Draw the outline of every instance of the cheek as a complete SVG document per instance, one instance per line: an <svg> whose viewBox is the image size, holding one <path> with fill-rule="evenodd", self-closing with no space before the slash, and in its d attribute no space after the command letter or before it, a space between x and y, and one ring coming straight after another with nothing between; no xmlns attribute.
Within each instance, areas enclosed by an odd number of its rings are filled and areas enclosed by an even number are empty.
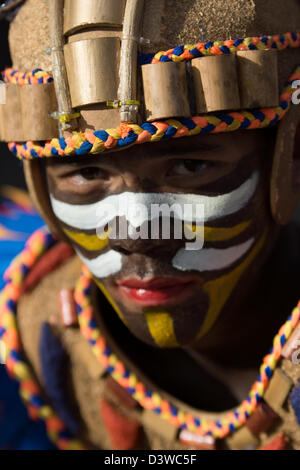
<svg viewBox="0 0 300 470"><path fill-rule="evenodd" d="M255 208L257 204L256 200L260 198L260 176L259 171L254 171L248 180L247 180L237 189L227 194L221 195L215 197L203 198L204 226L195 224L191 225L187 224L186 227L195 234L196 240L195 244L190 243L178 251L172 261L173 267L182 271L195 270L199 272L214 272L221 271L228 268L236 263L245 256L254 245L256 237L254 228L256 223Z"/></svg>

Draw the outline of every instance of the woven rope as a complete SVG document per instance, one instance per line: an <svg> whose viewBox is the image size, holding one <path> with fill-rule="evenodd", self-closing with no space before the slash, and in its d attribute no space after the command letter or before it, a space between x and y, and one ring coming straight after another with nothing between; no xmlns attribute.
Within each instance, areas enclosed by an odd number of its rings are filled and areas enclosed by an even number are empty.
<svg viewBox="0 0 300 470"><path fill-rule="evenodd" d="M40 69L35 69L34 71L25 73L15 70L11 68L7 68L2 74L2 78L5 83L9 83L22 86L23 85L32 85L49 83L53 82L53 78L49 73L45 72Z"/></svg>
<svg viewBox="0 0 300 470"><path fill-rule="evenodd" d="M169 139L204 134L227 132L249 129L260 129L273 126L284 117L289 108L294 90L292 86L292 81L300 79L300 67L297 68L280 97L279 107L253 110L245 110L237 112L212 114L197 116L190 119L172 119L139 125L135 124L125 124L116 129L99 130L94 132L88 131L84 133L74 132L67 138L55 139L45 142L8 143L11 152L20 159L28 160L38 158L80 155L95 155L116 148L125 148L136 144L151 143ZM289 32L282 35L256 37L218 42L199 43L195 45L184 45L160 53L141 55L141 64L154 63L161 61L181 61L209 55L217 55L235 53L241 50L263 50L274 49L281 50L300 47L300 33ZM48 83L53 80L50 75L38 69L31 73L25 74L8 69L4 73L5 82L21 84Z"/></svg>
<svg viewBox="0 0 300 470"><path fill-rule="evenodd" d="M109 348L96 323L92 306L91 291L93 284L92 276L84 265L77 283L74 295L82 335L88 340L96 357L119 384L126 389L143 408L149 409L158 414L174 426L202 435L212 435L217 438L223 438L232 433L244 424L260 402L268 385L280 358L283 347L300 320L300 302L286 322L280 329L274 340L271 352L264 358L258 378L251 390L249 396L236 410L221 421L201 421L197 418L180 410L164 399L157 393L150 390L129 370L125 366ZM17 327L16 317L17 303L22 294L22 284L27 274L36 262L55 242L55 238L44 229L40 229L34 233L28 242L25 249L14 261L5 274L7 283L1 294L0 303L0 336L3 340L7 349L7 357L6 366L11 376L20 383L20 392L32 419L40 419L44 421L49 436L60 449L80 449L84 446L72 437L54 411L45 401L40 387L36 381L30 368L24 359Z"/></svg>
<svg viewBox="0 0 300 470"><path fill-rule="evenodd" d="M213 55L221 55L235 53L239 51L256 50L268 50L273 49L281 51L290 48L296 48L300 47L300 33L290 32L281 35L253 37L241 39L200 43L192 45L182 45L167 51L162 51L155 54L145 54L141 56L140 63L145 64L162 62L175 61L175 62L194 59L195 58Z"/></svg>
<svg viewBox="0 0 300 470"><path fill-rule="evenodd" d="M214 421L200 420L191 414L183 412L156 393L148 389L118 358L108 347L105 340L97 326L95 319L92 305L91 292L93 283L92 276L84 265L77 284L74 296L77 308L80 328L83 335L89 342L96 357L118 383L127 390L142 407L153 411L173 425L181 429L186 429L201 436L210 435L220 439L224 438L238 429L243 425L255 410L262 399L275 369L280 358L283 347L300 320L300 302L274 339L272 350L263 360L257 380L254 384L246 400L233 412L220 421Z"/></svg>
<svg viewBox="0 0 300 470"><path fill-rule="evenodd" d="M190 119L171 119L159 122L145 123L140 126L135 124L125 124L116 129L111 129L82 133L75 132L68 138L53 139L44 143L28 142L24 144L10 143L8 145L11 152L20 159L31 160L36 158L59 157L78 155L95 155L116 148L125 148L137 144L152 143L173 138L206 134L226 132L249 129L261 129L273 126L283 118L290 107L292 95L295 91L292 85L294 81L300 79L300 65L291 77L280 98L280 103L278 107L255 110L197 116Z"/></svg>
<svg viewBox="0 0 300 470"><path fill-rule="evenodd" d="M11 377L17 380L20 384L19 392L27 408L30 418L34 420L41 420L45 422L47 433L51 439L59 449L66 450L73 450L84 449L80 442L74 439L54 410L47 403L44 398L41 388L35 379L32 371L23 357L20 338L18 333L16 317L17 303L22 293L22 286L24 279L31 268L35 263L55 242L53 236L44 229L40 229L34 233L28 242L24 250L15 260L5 274L5 278L7 283L1 294L0 303L0 335L6 347L6 367Z"/></svg>

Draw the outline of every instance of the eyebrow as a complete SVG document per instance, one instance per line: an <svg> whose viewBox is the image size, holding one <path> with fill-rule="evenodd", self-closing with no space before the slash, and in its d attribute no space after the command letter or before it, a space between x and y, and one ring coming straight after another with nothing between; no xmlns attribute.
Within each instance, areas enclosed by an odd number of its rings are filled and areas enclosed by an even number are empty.
<svg viewBox="0 0 300 470"><path fill-rule="evenodd" d="M61 167L65 166L76 167L83 165L91 164L95 164L99 160L99 156L91 156L87 154L79 157L78 156L62 157L55 157L50 160L47 161L47 165L51 167L57 167L61 166Z"/></svg>
<svg viewBox="0 0 300 470"><path fill-rule="evenodd" d="M195 155L201 153L213 152L214 151L222 150L222 147L219 145L210 145L196 146L191 146L185 147L183 148L177 147L169 149L166 151L162 151L159 156L162 157L175 157L187 154L191 156L191 155ZM198 159L201 159L201 155L200 158Z"/></svg>

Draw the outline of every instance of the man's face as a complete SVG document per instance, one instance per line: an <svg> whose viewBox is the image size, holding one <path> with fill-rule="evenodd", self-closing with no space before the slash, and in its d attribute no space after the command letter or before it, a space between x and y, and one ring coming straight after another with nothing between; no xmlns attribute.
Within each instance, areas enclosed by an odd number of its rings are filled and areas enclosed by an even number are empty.
<svg viewBox="0 0 300 470"><path fill-rule="evenodd" d="M160 347L197 346L209 334L230 304L238 305L237 299L250 288L248 274L263 264L265 239L270 236L272 225L269 207L269 174L273 143L268 133L260 131L242 131L229 134L201 136L133 147L123 151L100 156L51 160L47 165L47 177L52 206L62 228L84 262L93 274L98 285L129 329L141 340ZM181 237L175 236L175 222L168 236L163 235L161 227L155 240L151 228L158 219L151 216L151 206L177 206L176 222L188 230ZM194 234L204 233L204 247L195 249L188 248L185 234L189 231ZM119 233L111 237L111 221L118 221ZM127 233L140 233L143 228L148 237L132 239ZM126 225L127 237L120 233L121 224ZM198 206L204 210L200 218L196 216ZM190 208L186 213L180 212L186 205Z"/></svg>

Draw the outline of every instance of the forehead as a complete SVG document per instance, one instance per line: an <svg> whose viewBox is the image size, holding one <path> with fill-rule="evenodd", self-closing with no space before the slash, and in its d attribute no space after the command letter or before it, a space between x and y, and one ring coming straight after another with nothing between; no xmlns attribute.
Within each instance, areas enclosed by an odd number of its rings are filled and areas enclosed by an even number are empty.
<svg viewBox="0 0 300 470"><path fill-rule="evenodd" d="M149 143L94 156L76 156L60 158L52 158L47 160L46 165L49 167L57 167L69 164L74 164L83 165L97 162L98 163L127 166L126 164L142 162L146 159L185 158L191 157L202 159L214 159L228 161L228 162L237 161L244 156L266 148L274 142L275 138L275 133L274 129L264 129L266 130L240 131L232 133L202 135L176 139L154 143Z"/></svg>

